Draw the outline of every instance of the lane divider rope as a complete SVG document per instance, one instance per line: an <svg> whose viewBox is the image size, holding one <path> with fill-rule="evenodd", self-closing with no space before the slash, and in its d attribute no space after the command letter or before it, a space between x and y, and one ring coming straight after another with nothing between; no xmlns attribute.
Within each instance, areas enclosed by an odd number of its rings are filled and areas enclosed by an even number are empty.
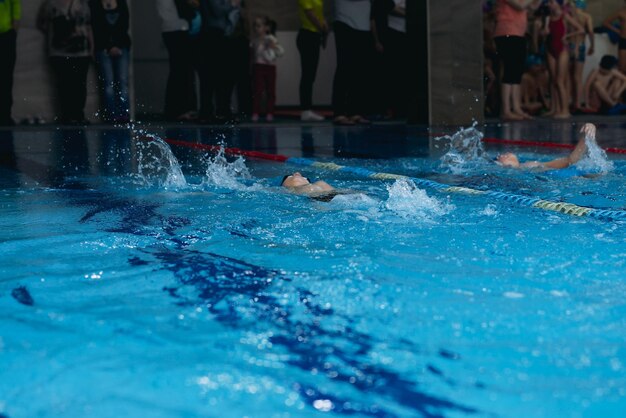
<svg viewBox="0 0 626 418"><path fill-rule="evenodd" d="M455 193L478 196L483 196L523 206L561 213L572 216L580 217L584 216L604 220L626 220L626 210L599 209L581 206L565 202L557 202L510 193L485 190L479 190L466 187L448 185L431 180L421 178L381 172L375 172L368 169L356 166L344 166L329 162L319 162L312 159L264 153L256 151L248 151L235 148L224 148L224 153L231 156L244 156L249 158L280 162L295 165L354 174L360 177L383 180L395 180L402 179L411 180L419 187L431 189L444 193ZM169 144L199 150L211 152L217 152L223 147L170 139L164 139Z"/></svg>

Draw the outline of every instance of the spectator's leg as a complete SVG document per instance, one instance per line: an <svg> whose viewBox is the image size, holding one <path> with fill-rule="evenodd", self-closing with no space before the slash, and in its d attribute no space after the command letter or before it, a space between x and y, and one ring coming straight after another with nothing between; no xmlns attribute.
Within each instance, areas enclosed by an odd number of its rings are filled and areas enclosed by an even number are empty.
<svg viewBox="0 0 626 418"><path fill-rule="evenodd" d="M236 79L235 81L237 93L237 108L238 114L244 117L249 116L252 110L252 95L251 84L250 61L249 39L236 39L236 58L235 69Z"/></svg>
<svg viewBox="0 0 626 418"><path fill-rule="evenodd" d="M91 60L91 57L80 57L71 59L74 61L73 66L72 86L71 89L75 92L72 94L71 115L72 121L81 122L85 121L85 115L84 110L86 102L87 92L87 76Z"/></svg>
<svg viewBox="0 0 626 418"><path fill-rule="evenodd" d="M260 64L255 64L253 68L253 75L254 79L253 84L254 88L253 101L253 115L260 116L261 109L261 105L263 90L263 76Z"/></svg>
<svg viewBox="0 0 626 418"><path fill-rule="evenodd" d="M129 100L129 75L130 53L128 49L124 48L121 56L117 57L113 60L115 102L115 112L114 117L119 121L127 121L129 118L130 105Z"/></svg>
<svg viewBox="0 0 626 418"><path fill-rule="evenodd" d="M233 40L223 36L220 39L218 57L221 57L222 62L218 64L217 94L216 97L216 116L227 120L232 117L231 100L235 82L234 67L235 57L236 53L233 50ZM214 61L212 65L217 65Z"/></svg>
<svg viewBox="0 0 626 418"><path fill-rule="evenodd" d="M300 102L302 110L312 110L312 98L313 86L316 76L317 69L319 61L321 41L320 35L316 33L304 30L300 30L297 39L297 46L300 53L301 69L301 76L299 88Z"/></svg>
<svg viewBox="0 0 626 418"><path fill-rule="evenodd" d="M164 32L163 37L169 56L169 73L166 90L165 109L165 117L170 120L174 120L183 114L196 108L196 102L194 76L192 62L193 54L192 43L186 31L175 31L171 32Z"/></svg>
<svg viewBox="0 0 626 418"><path fill-rule="evenodd" d="M98 69L98 76L102 102L102 107L100 113L104 122L112 122L115 116L116 100L115 96L113 63L114 58L109 56L105 50L96 52L96 58Z"/></svg>
<svg viewBox="0 0 626 418"><path fill-rule="evenodd" d="M266 93L267 101L266 99L267 115L273 115L274 113L276 98L276 66L271 65L267 67L266 84Z"/></svg>
<svg viewBox="0 0 626 418"><path fill-rule="evenodd" d="M333 89L332 100L334 116L336 118L349 115L349 105L348 96L350 88L350 77L354 77L356 74L350 74L351 62L354 58L353 51L351 47L351 28L347 25L341 22L335 22L334 27L335 32L336 54L336 68L333 83Z"/></svg>
<svg viewBox="0 0 626 418"><path fill-rule="evenodd" d="M13 96L12 92L13 88L14 71L16 60L16 31L12 30L0 35L0 66L0 126L5 125L9 125L13 123L11 116L11 110L13 102Z"/></svg>

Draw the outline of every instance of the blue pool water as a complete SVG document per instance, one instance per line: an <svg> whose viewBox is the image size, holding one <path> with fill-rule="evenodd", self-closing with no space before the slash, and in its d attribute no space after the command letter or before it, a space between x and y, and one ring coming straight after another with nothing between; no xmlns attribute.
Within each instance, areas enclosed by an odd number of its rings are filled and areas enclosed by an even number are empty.
<svg viewBox="0 0 626 418"><path fill-rule="evenodd" d="M163 149L138 141L127 131L93 129L86 131L3 131L0 140L0 417L220 416L507 417L621 417L626 409L626 279L626 234L623 221L580 218L471 195L422 189L405 180L384 181L272 162L215 157L184 147L173 147L183 178ZM455 164L446 160L447 143L434 132L396 126L344 129L279 126L269 128L149 130L163 137L217 143L276 154L306 157L483 190L494 190L612 210L626 210L626 164L617 158L612 171L602 177L559 179L536 173L505 170L487 162L503 148L486 147L486 159ZM324 203L283 192L275 181L290 169L337 186L362 192ZM551 158L557 151L517 148L525 158ZM519 139L515 134L491 125L486 134ZM619 131L619 127L600 127L600 133Z"/></svg>

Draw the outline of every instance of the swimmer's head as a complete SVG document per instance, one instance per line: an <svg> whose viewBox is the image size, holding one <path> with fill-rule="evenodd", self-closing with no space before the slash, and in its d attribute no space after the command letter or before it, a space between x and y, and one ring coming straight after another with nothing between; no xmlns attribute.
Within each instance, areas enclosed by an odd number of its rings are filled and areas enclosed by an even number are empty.
<svg viewBox="0 0 626 418"><path fill-rule="evenodd" d="M289 188L298 187L310 184L309 179L303 176L298 171L290 175L286 175L281 182L281 186Z"/></svg>
<svg viewBox="0 0 626 418"><path fill-rule="evenodd" d="M574 2L575 6L579 9L585 10L587 7L587 1L585 0L575 0Z"/></svg>
<svg viewBox="0 0 626 418"><path fill-rule="evenodd" d="M501 165L505 167L512 167L516 168L520 166L519 160L518 159L516 155L512 153L505 153L500 155L496 158L496 162L500 165Z"/></svg>

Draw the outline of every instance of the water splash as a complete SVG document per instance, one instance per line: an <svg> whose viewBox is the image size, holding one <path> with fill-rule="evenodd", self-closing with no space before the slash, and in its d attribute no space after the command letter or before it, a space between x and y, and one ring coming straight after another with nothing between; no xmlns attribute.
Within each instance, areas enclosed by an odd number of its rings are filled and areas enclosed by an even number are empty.
<svg viewBox="0 0 626 418"><path fill-rule="evenodd" d="M389 195L388 200L384 203L385 208L397 214L406 219L416 219L424 221L432 221L432 218L442 216L448 214L454 209L453 205L441 201L433 197L429 197L425 191L417 187L412 181L405 179L399 179L387 188Z"/></svg>
<svg viewBox="0 0 626 418"><path fill-rule="evenodd" d="M460 130L451 136L447 135L442 137L436 138L437 141L446 141L449 145L449 150L441 159L442 167L448 169L455 174L460 174L466 171L472 166L485 161L485 151L482 143L483 133L476 129L476 123L470 127Z"/></svg>
<svg viewBox="0 0 626 418"><path fill-rule="evenodd" d="M585 140L587 147L587 151L584 157L574 165L580 170L591 172L607 173L613 170L614 166L613 162L609 160L605 151L599 147L594 137L586 136Z"/></svg>
<svg viewBox="0 0 626 418"><path fill-rule="evenodd" d="M181 189L187 187L187 183L177 160L167 143L155 135L149 134L145 134L137 138L135 143L137 151L137 172L135 176L143 185L162 187L166 189Z"/></svg>
<svg viewBox="0 0 626 418"><path fill-rule="evenodd" d="M259 190L261 187L258 183L250 184L252 177L245 163L245 159L241 156L229 163L226 157L224 144L221 142L218 152L214 156L208 155L206 158L206 170L203 185L220 187L237 190Z"/></svg>

